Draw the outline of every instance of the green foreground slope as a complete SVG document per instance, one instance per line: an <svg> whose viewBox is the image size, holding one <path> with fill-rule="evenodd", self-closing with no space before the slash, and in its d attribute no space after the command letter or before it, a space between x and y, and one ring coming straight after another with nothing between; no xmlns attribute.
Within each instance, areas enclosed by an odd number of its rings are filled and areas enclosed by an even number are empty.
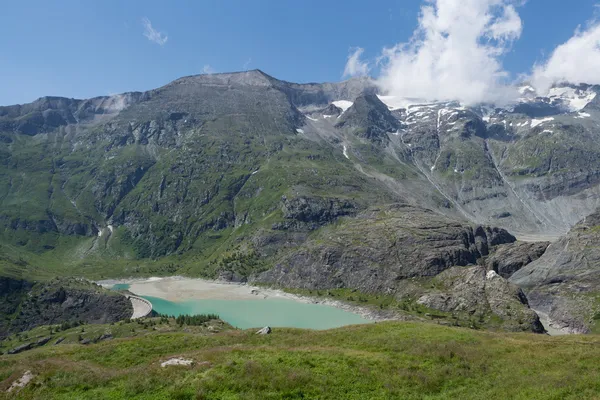
<svg viewBox="0 0 600 400"><path fill-rule="evenodd" d="M230 330L215 334L206 331L182 332L149 332L136 337L107 340L94 345L51 345L17 355L0 357L0 386L2 393L27 370L36 376L17 396L24 398L64 399L166 399L291 399L300 398L341 399L440 398L533 399L537 398L568 399L597 398L600 393L600 337L592 335L583 337L552 337L528 334L502 334L444 327L431 324L389 322L323 331L277 329L269 336L256 335L253 331ZM159 363L176 356L194 360L194 365L162 368Z"/></svg>

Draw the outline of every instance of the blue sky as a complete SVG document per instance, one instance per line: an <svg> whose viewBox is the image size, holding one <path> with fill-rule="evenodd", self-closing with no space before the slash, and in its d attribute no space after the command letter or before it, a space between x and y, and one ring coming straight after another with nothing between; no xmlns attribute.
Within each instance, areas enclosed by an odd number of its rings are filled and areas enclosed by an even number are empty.
<svg viewBox="0 0 600 400"><path fill-rule="evenodd" d="M61 1L22 0L4 2L0 22L0 105L30 102L43 95L53 95L81 98L155 88L181 76L202 73L206 65L217 72L259 68L280 79L298 82L337 81L341 79L349 49L357 46L365 49L362 56L373 61L385 47L408 41L418 24L418 15L423 2L418 0L383 0L368 2L362 0L328 1L304 0L300 2L270 0L174 1ZM578 25L584 25L594 17L598 0L530 0L517 9L523 24L522 33L502 58L503 68L513 76L530 72L534 63L544 61L558 45L570 39ZM168 38L162 46L144 36L143 17L147 17L155 30Z"/></svg>

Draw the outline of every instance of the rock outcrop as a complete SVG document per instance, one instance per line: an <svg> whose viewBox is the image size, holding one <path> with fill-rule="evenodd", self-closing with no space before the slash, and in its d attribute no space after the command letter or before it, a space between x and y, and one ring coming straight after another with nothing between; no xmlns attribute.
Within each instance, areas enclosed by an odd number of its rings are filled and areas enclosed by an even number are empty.
<svg viewBox="0 0 600 400"><path fill-rule="evenodd" d="M293 250L277 262L274 268L253 278L257 281L277 284L284 287L319 289L342 288L353 288L369 293L387 293L395 290L401 280L418 277L432 277L451 267L475 264L479 258L488 255L491 247L505 243L513 243L516 239L505 230L480 226L476 227L450 219L434 212L403 204L368 209L353 218L342 219L338 224L320 230L298 249Z"/></svg>
<svg viewBox="0 0 600 400"><path fill-rule="evenodd" d="M400 128L400 124L387 107L376 95L372 94L358 96L350 108L340 117L339 122L336 123L336 127L348 130L351 133L376 143L385 143L389 140L388 133L394 133Z"/></svg>
<svg viewBox="0 0 600 400"><path fill-rule="evenodd" d="M10 292L1 293L6 303L10 303L12 308L3 308L3 319L0 323L0 339L10 334L29 330L41 325L59 324L65 322L110 323L131 317L133 310L131 303L127 298L117 293L110 292L90 282L73 279L55 279L50 281L37 283L8 283L13 280L9 278L3 278L4 284L13 288Z"/></svg>
<svg viewBox="0 0 600 400"><path fill-rule="evenodd" d="M600 310L600 235L600 211L585 218L564 237L549 246L543 256L514 273L510 280L524 289L533 308L548 315L552 327L567 333L586 333L591 331L599 319Z"/></svg>
<svg viewBox="0 0 600 400"><path fill-rule="evenodd" d="M549 242L516 242L510 244L500 245L495 250L485 261L488 269L493 270L501 276L507 279L523 267L536 260L542 256L550 244Z"/></svg>
<svg viewBox="0 0 600 400"><path fill-rule="evenodd" d="M510 283L495 272L486 270L484 266L475 266L471 267L453 267L436 276L435 281L438 285L435 290L421 296L417 302L433 309L451 313L465 313L474 317L474 323L485 322L488 318L495 316L501 320L500 329L508 331L530 331L541 334L545 331L536 313L530 309L526 296L516 285Z"/></svg>

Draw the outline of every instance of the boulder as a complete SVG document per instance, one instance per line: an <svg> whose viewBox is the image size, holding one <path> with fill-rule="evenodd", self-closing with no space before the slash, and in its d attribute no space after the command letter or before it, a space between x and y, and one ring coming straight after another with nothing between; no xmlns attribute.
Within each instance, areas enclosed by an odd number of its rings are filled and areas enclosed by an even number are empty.
<svg viewBox="0 0 600 400"><path fill-rule="evenodd" d="M271 333L272 331L272 329L268 326L265 327L256 332L256 334L265 335L267 335Z"/></svg>
<svg viewBox="0 0 600 400"><path fill-rule="evenodd" d="M161 363L161 367L164 368L170 366L191 366L194 362L194 361L190 359L186 359L178 357L176 358L172 358L168 360Z"/></svg>

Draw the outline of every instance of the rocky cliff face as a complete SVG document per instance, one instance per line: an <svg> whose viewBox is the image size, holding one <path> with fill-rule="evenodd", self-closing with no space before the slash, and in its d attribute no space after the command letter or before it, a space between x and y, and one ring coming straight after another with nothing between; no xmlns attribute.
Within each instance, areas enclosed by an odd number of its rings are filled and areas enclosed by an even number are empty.
<svg viewBox="0 0 600 400"><path fill-rule="evenodd" d="M515 242L515 238L504 230L485 227L475 227L446 218L434 212L400 204L369 209L352 218L346 219L334 226L327 227L319 231L300 247L286 255L276 263L275 267L255 278L259 281L289 287L317 289L344 288L355 288L367 293L396 291L398 282L415 277L432 277L453 266L464 266L476 263L478 259L489 254L490 247L500 244Z"/></svg>
<svg viewBox="0 0 600 400"><path fill-rule="evenodd" d="M600 284L600 213L596 212L584 219L571 230L569 234L549 246L543 256L516 272L509 280L524 288L529 298L532 307L548 315L553 327L568 333L588 333L594 329L600 313L600 294L598 289Z"/></svg>
<svg viewBox="0 0 600 400"><path fill-rule="evenodd" d="M466 268L454 267L443 272L436 277L437 288L419 296L417 302L437 310L453 313L466 313L483 322L488 318L495 318L500 320L500 329L508 331L528 331L538 333L546 332L537 314L529 308L529 304L525 295L517 286L509 282L493 271L488 271L484 266L476 266Z"/></svg>
<svg viewBox="0 0 600 400"><path fill-rule="evenodd" d="M343 218L334 225L319 230L299 247L289 252L275 263L275 267L251 278L252 281L294 288L326 290L348 288L364 293L382 293L395 296L399 300L412 299L430 308L444 312L467 315L488 324L492 314L501 322L503 330L544 332L535 312L529 309L526 298L518 288L493 272L487 276L485 266L469 267L501 245L515 242L514 236L501 229L478 226L474 227L442 216L434 212L403 204L389 206L371 208L351 218ZM414 283L422 278L435 279L434 290L428 285Z"/></svg>
<svg viewBox="0 0 600 400"><path fill-rule="evenodd" d="M132 317L133 309L131 303L126 297L116 293L111 293L94 284L72 279L57 279L47 282L35 283L7 278L0 278L0 295L2 307L0 311L3 319L0 325L0 340L10 334L29 330L37 326L44 325L60 324L64 322L109 323Z"/></svg>
<svg viewBox="0 0 600 400"><path fill-rule="evenodd" d="M498 246L493 253L485 261L486 266L506 279L510 278L513 274L525 266L536 260L542 256L550 244L549 242L516 242L514 243Z"/></svg>

